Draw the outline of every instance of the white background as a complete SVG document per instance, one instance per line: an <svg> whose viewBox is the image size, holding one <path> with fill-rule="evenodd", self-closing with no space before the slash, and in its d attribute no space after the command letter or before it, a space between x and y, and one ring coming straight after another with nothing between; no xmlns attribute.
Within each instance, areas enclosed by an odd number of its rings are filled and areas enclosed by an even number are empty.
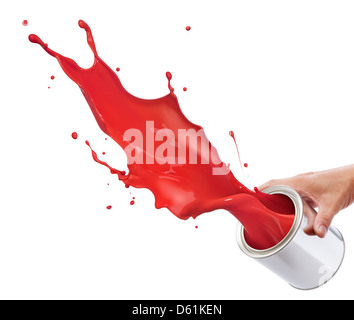
<svg viewBox="0 0 354 320"><path fill-rule="evenodd" d="M89 67L93 60L84 31L76 25L81 18L91 26L99 54L113 69L120 67L119 77L127 90L142 98L156 98L168 93L166 70L173 73L172 83L183 111L190 120L203 126L208 137L241 182L253 187L273 178L285 177L308 171L316 171L353 163L354 49L354 3L350 1L184 1L3 1L0 6L1 47L0 72L1 91L0 120L0 298L72 299L313 299L353 298L354 260L353 207L339 214L334 221L346 239L346 256L340 272L325 287L312 291L298 291L243 254L236 245L235 234L236 220L226 211L205 214L196 220L181 221L166 210L155 210L153 195L147 190L125 189L107 169L94 162L84 141L88 139L96 151L108 153L102 158L118 169L125 168L125 157L118 146L100 131L78 87L62 72L57 61L27 39L29 33L36 33L53 49L76 60L83 67ZM240 169L229 130L235 130L243 162L249 162L250 185ZM79 140L70 138L73 131L78 131ZM137 198L134 206L128 205L133 196ZM25 18L30 23L26 28L21 23ZM185 29L187 24L193 28L189 33ZM109 212L106 205L114 206Z"/></svg>

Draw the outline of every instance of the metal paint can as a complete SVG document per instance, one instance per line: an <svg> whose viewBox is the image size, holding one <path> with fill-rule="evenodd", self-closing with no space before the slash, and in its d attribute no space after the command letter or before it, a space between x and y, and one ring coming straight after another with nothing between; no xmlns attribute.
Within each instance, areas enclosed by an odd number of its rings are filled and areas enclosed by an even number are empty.
<svg viewBox="0 0 354 320"><path fill-rule="evenodd" d="M245 254L257 261L289 283L293 287L304 290L316 288L324 284L333 277L340 267L344 257L345 247L344 240L340 232L335 228L331 226L328 231L326 237L322 239L316 236L309 236L305 234L303 230L307 224L307 218L304 214L302 200L298 193L293 189L287 186L274 186L261 191L268 194L281 194L287 196L293 201L295 208L295 216L292 228L282 241L273 247L263 250L257 250L249 246L245 240L243 226L239 223L237 229L236 236L238 245Z"/></svg>

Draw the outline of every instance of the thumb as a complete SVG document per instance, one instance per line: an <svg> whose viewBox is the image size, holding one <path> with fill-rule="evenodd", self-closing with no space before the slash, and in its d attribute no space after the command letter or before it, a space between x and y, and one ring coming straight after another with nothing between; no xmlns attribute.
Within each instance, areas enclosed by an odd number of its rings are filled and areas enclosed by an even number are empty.
<svg viewBox="0 0 354 320"><path fill-rule="evenodd" d="M324 238L330 226L334 216L336 215L337 211L329 206L328 206L323 205L319 207L317 216L316 216L314 224L314 230L317 236L321 237L319 238Z"/></svg>

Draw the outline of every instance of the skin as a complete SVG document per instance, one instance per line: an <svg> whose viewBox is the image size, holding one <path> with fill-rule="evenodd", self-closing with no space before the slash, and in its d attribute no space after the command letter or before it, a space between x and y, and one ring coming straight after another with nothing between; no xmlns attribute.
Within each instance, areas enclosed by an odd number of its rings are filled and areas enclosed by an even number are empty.
<svg viewBox="0 0 354 320"><path fill-rule="evenodd" d="M304 231L309 235L316 235L321 238L324 238L329 228L334 217L337 213L351 205L354 201L354 165L350 165L344 167L323 171L301 174L294 177L282 179L275 179L268 182L259 187L260 191L271 186L278 185L286 185L291 187L297 191L302 198L304 206L304 213L308 218L308 224Z"/></svg>

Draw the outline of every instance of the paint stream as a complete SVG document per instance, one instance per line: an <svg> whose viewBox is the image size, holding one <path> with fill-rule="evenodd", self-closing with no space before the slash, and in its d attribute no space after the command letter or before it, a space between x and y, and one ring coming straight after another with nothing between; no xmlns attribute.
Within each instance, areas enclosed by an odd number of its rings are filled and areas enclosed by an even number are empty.
<svg viewBox="0 0 354 320"><path fill-rule="evenodd" d="M264 194L258 191L251 191L239 182L234 176L227 165L221 161L217 151L207 138L202 127L189 121L182 112L171 84L172 76L171 72L166 73L169 92L166 96L157 99L147 100L136 97L125 90L117 74L99 57L90 27L81 19L78 26L86 31L88 44L94 55L94 62L91 68L83 69L72 59L65 57L54 51L36 35L30 34L29 40L40 45L47 53L56 58L66 75L79 86L101 130L119 144L126 153L129 172L120 171L100 160L88 141L85 143L90 147L92 156L95 161L105 166L123 182L126 187L147 188L154 194L156 208L167 208L180 219L195 218L201 214L219 209L229 210L245 227L245 235L247 243L257 249L264 249L275 245L285 236L292 226L294 209L291 200L285 196ZM126 134L139 131L140 134Z"/></svg>

